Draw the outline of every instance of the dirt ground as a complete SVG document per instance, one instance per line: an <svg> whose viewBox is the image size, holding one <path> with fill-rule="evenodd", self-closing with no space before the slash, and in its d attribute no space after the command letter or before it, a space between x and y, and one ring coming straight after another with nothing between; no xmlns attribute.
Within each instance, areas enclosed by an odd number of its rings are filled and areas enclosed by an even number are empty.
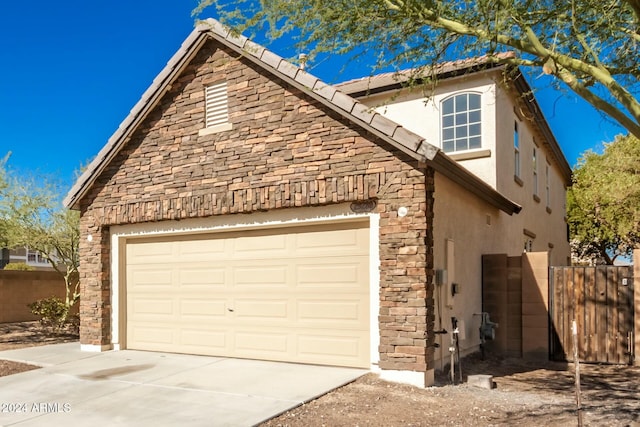
<svg viewBox="0 0 640 427"><path fill-rule="evenodd" d="M476 354L463 359L463 380L470 374L493 374L496 387L490 390L473 387L466 384L450 385L448 376L440 373L436 378L436 386L424 389L382 381L374 374L368 374L349 384L262 424L263 427L413 426L494 426L505 425L538 426L576 426L577 422L573 364L547 362L541 363L524 362L520 359L502 359L492 356L483 361ZM627 426L640 427L640 367L581 364L582 415L584 426ZM37 322L0 324L0 350L72 341L77 340L77 336L69 333L54 334L41 328ZM0 376L23 372L38 367L3 360L0 352Z"/></svg>
<svg viewBox="0 0 640 427"><path fill-rule="evenodd" d="M0 351L35 346L75 341L79 340L77 334L66 331L56 333L44 328L36 321L32 322L8 323L0 323ZM26 371L38 368L35 366L2 360L0 353L0 377Z"/></svg>
<svg viewBox="0 0 640 427"><path fill-rule="evenodd" d="M451 385L448 376L440 373L436 379L436 386L424 389L382 381L375 374L368 374L356 381L267 422L261 427L380 426L495 426L500 425L543 426L575 426L578 422L576 407L574 364L546 362L534 364L524 362L520 359L502 359L489 357L484 361L475 355L463 359L463 374L493 374L496 387L490 390L463 385ZM640 426L640 367L581 364L582 417L584 426Z"/></svg>

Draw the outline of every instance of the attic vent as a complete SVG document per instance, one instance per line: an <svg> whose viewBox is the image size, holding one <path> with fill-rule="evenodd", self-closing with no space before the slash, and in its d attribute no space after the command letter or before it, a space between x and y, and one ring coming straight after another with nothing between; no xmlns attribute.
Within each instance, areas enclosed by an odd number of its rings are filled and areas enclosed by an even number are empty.
<svg viewBox="0 0 640 427"><path fill-rule="evenodd" d="M231 129L231 123L229 123L228 105L227 82L221 82L205 87L205 129L200 130L200 135L204 135Z"/></svg>
<svg viewBox="0 0 640 427"><path fill-rule="evenodd" d="M228 122L227 90L227 82L217 83L218 84L211 85L206 88L206 126L211 127L226 123Z"/></svg>

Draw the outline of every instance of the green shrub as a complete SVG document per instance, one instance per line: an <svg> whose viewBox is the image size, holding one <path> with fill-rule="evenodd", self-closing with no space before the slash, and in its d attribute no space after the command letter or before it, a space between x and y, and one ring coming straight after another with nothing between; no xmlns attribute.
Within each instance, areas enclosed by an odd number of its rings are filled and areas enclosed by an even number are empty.
<svg viewBox="0 0 640 427"><path fill-rule="evenodd" d="M60 331L65 325L69 316L69 309L61 299L56 297L49 297L51 298L42 299L32 303L28 304L28 306L33 314L41 317L40 322L44 327L50 327L55 331Z"/></svg>
<svg viewBox="0 0 640 427"><path fill-rule="evenodd" d="M7 263L9 264L5 265L4 270L21 271L33 271L36 269L32 266L28 265L25 263Z"/></svg>

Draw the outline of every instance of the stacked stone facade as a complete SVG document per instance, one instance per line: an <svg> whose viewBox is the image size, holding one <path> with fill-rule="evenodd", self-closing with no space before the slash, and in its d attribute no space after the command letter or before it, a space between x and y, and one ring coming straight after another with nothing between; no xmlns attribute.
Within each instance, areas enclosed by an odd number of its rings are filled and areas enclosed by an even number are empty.
<svg viewBox="0 0 640 427"><path fill-rule="evenodd" d="M118 225L297 208L369 200L377 201L375 210L380 216L380 314L380 368L385 369L423 371L431 368L433 358L432 235L434 171L399 152L348 120L249 61L211 40L205 44L151 112L147 116L81 200L81 343L103 346L111 343L110 226ZM204 126L205 105L204 90L206 86L223 80L227 82L231 130L200 136L199 132ZM408 209L408 215L399 218L397 211L402 205Z"/></svg>

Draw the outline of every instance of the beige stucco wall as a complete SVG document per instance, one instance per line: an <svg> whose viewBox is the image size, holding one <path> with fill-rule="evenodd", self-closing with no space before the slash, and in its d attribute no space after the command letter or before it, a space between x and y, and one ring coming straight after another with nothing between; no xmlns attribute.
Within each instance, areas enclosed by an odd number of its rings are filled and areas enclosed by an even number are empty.
<svg viewBox="0 0 640 427"><path fill-rule="evenodd" d="M460 92L471 91L482 94L482 149L475 152L484 156L473 158L473 151L467 152L471 158L457 161L506 196L523 207L519 214L510 216L489 205L440 174L436 174L434 212L434 268L448 270L447 284L435 286L434 298L435 312L435 330L451 330L451 316L462 321L461 328L465 339L460 341L461 351L467 353L477 351L479 343L478 330L482 305L482 255L500 253L515 257L523 253L526 240L531 240L531 251L547 253L550 265L566 265L570 252L566 229L565 212L566 188L559 167L543 143L543 138L518 107L515 96L502 85L503 78L499 70L442 80L431 94L416 90L405 90L392 96L388 92L365 98L363 102L395 121L426 138L430 143L440 147L440 104L446 97ZM442 368L449 360L450 333L436 336L436 341L441 346L435 350L435 368ZM514 178L515 167L513 138L514 124L518 120L520 144L520 182ZM534 138L537 142L538 172L538 197L534 199L533 170L533 159ZM547 205L545 165L549 165L550 197ZM451 282L458 283L460 291L454 298L449 296ZM448 261L447 251L454 256Z"/></svg>
<svg viewBox="0 0 640 427"><path fill-rule="evenodd" d="M468 353L477 350L479 343L478 330L481 318L476 314L482 311L482 254L499 253L519 253L505 233L509 216L489 205L440 174L436 174L435 183L436 191L434 195L434 266L436 270L447 269L447 285L435 285L434 304L436 309L435 330L445 329L451 332L451 317L455 317L464 322L463 330L465 339L460 341L461 352ZM435 367L442 368L449 360L449 352L450 334L436 336L436 340L440 345L435 354ZM459 293L451 299L449 285L452 281L459 284ZM453 242L453 260L447 260L447 240Z"/></svg>
<svg viewBox="0 0 640 427"><path fill-rule="evenodd" d="M499 74L480 74L466 75L437 82L438 86L431 92L426 93L419 89L405 90L391 98L388 93L367 97L360 100L370 107L374 107L380 113L402 125L408 129L426 138L429 143L441 148L440 115L440 108L442 100L461 92L473 92L481 95L482 115L482 150L469 150L468 153L476 153L483 156L463 161L464 166L496 189L496 156L486 157L486 151L495 152L496 134L496 84L495 80Z"/></svg>
<svg viewBox="0 0 640 427"><path fill-rule="evenodd" d="M361 99L365 103L395 121L426 138L431 144L440 147L440 103L447 97L460 92L473 91L482 95L482 149L474 152L490 157L480 157L462 160L458 159L458 163L468 169L504 195L523 207L521 213L506 221L502 230L509 238L508 248L502 250L510 255L522 253L526 241L531 240L531 252L549 252L551 265L565 265L569 263L570 248L567 237L566 214L566 184L560 171L560 167L544 144L544 136L537 132L523 109L518 106L516 95L503 84L504 78L498 69L439 81L436 89L431 92L425 92L417 88L403 91L397 94L383 93ZM518 122L520 145L520 184L514 177L515 168L514 151L514 121ZM533 147L537 147L538 167L538 197L534 199L533 168ZM547 205L546 166L549 167L550 196ZM474 150L464 153L473 155Z"/></svg>
<svg viewBox="0 0 640 427"><path fill-rule="evenodd" d="M482 312L482 255L502 253L512 257L523 254L522 230L527 226L532 228L531 219L536 214L521 214L510 216L489 205L440 174L436 174L435 180L434 209L434 269L446 269L448 273L448 284L435 286L434 298L435 312L435 330L445 329L451 332L451 316L463 321L465 339L459 342L463 354L477 351L479 343L478 330L481 318L476 314ZM439 369L449 362L449 352L450 334L435 336L440 346L435 353L435 367ZM541 228L538 238L556 242L554 248L540 249L536 252L548 253L551 260L555 253L560 255L557 249L565 246L562 242L566 233L553 236L552 231ZM451 281L459 284L459 293L453 297L449 297ZM447 241L453 242L453 262L447 259ZM563 256L554 256L559 259Z"/></svg>
<svg viewBox="0 0 640 427"><path fill-rule="evenodd" d="M512 221L508 231L513 238L520 237L521 251L524 247L525 239L532 241L531 252L549 252L551 265L567 265L570 254L570 249L567 237L566 214L566 184L563 179L558 165L543 143L543 136L536 132L534 126L518 108L513 94L498 84L496 106L498 119L496 123L496 137L497 189L508 198L524 207L516 220ZM513 141L514 121L518 122L520 146L520 183L514 178L515 166ZM533 148L536 147L538 163L538 198L534 197ZM549 204L547 204L546 177L546 166L549 166ZM524 228L536 236L525 236Z"/></svg>

